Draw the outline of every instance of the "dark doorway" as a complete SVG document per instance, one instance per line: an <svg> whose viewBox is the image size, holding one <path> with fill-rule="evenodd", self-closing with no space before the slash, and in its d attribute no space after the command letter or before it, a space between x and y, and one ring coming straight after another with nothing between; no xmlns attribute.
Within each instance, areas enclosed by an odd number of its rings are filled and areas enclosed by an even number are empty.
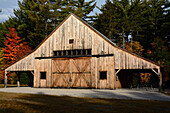
<svg viewBox="0 0 170 113"><path fill-rule="evenodd" d="M159 77L150 69L121 69L121 71L117 74L121 84L122 88L135 88L150 87L157 88L159 83Z"/></svg>
<svg viewBox="0 0 170 113"><path fill-rule="evenodd" d="M30 71L28 74L28 85L29 87L33 87L34 85L34 77L32 73Z"/></svg>

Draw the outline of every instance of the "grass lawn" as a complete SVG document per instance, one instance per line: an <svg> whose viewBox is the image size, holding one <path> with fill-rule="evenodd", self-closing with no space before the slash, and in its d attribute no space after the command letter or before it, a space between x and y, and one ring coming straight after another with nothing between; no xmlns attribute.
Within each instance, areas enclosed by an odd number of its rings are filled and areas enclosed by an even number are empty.
<svg viewBox="0 0 170 113"><path fill-rule="evenodd" d="M96 112L107 112L105 113L112 112L123 112L128 113L136 112L141 113L141 112L145 113L146 112L161 113L170 112L170 102L156 101L135 100L126 100L106 99L99 99L83 98L79 98L64 96L58 96L40 95L26 94L6 93L0 92L0 112L27 112L33 113L31 112L50 112L48 113L55 112L59 112L63 113L64 112L70 113L85 112L83 113L91 112L95 113Z"/></svg>
<svg viewBox="0 0 170 113"><path fill-rule="evenodd" d="M8 87L17 87L17 84L7 84ZM0 84L0 88L4 88L4 84ZM29 86L27 85L19 85L22 86Z"/></svg>

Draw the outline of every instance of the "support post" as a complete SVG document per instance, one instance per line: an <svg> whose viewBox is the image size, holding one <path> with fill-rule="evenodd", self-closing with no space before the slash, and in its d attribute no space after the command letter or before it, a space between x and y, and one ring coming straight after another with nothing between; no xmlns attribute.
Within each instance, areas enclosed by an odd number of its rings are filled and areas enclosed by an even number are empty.
<svg viewBox="0 0 170 113"><path fill-rule="evenodd" d="M118 80L118 76L117 75L120 71L122 69L118 69L118 71L115 70L115 79L114 77L115 81L114 79L114 86L116 90L117 87L117 83L116 83Z"/></svg>
<svg viewBox="0 0 170 113"><path fill-rule="evenodd" d="M5 71L5 75L4 84L4 88L7 88L7 71Z"/></svg>
<svg viewBox="0 0 170 113"><path fill-rule="evenodd" d="M162 91L162 74L160 70L160 68L158 69L159 79L159 92Z"/></svg>
<svg viewBox="0 0 170 113"><path fill-rule="evenodd" d="M152 70L154 73L158 75L159 79L159 93L162 89L162 74L160 70L160 68L158 68L158 72L156 72L153 68Z"/></svg>

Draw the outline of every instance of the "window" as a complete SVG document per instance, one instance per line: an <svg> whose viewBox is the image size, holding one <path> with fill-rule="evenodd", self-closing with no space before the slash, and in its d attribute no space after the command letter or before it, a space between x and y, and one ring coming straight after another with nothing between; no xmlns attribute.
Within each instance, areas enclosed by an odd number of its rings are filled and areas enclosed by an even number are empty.
<svg viewBox="0 0 170 113"><path fill-rule="evenodd" d="M61 56L61 51L58 51L57 55L60 56Z"/></svg>
<svg viewBox="0 0 170 113"><path fill-rule="evenodd" d="M88 55L91 55L91 49L88 49L87 52Z"/></svg>
<svg viewBox="0 0 170 113"><path fill-rule="evenodd" d="M77 55L81 55L81 50L77 50Z"/></svg>
<svg viewBox="0 0 170 113"><path fill-rule="evenodd" d="M68 55L71 55L71 50L68 50Z"/></svg>
<svg viewBox="0 0 170 113"><path fill-rule="evenodd" d="M108 79L107 78L107 71L104 71L100 72L100 80Z"/></svg>
<svg viewBox="0 0 170 113"><path fill-rule="evenodd" d="M46 79L46 72L40 72L40 79Z"/></svg>
<svg viewBox="0 0 170 113"><path fill-rule="evenodd" d="M77 55L77 51L75 50L73 50L73 55Z"/></svg>
<svg viewBox="0 0 170 113"><path fill-rule="evenodd" d="M63 51L63 54L65 57L67 53L65 52L67 51Z"/></svg>
<svg viewBox="0 0 170 113"><path fill-rule="evenodd" d="M81 50L83 51L82 54L82 55L86 55L86 50Z"/></svg>
<svg viewBox="0 0 170 113"><path fill-rule="evenodd" d="M57 56L61 56L74 55L72 56L80 55L78 56L85 55L91 55L91 51L93 50L90 49L74 49L70 50L65 50L53 51L54 54L52 55Z"/></svg>
<svg viewBox="0 0 170 113"><path fill-rule="evenodd" d="M74 43L74 39L69 39L69 44L73 44Z"/></svg>

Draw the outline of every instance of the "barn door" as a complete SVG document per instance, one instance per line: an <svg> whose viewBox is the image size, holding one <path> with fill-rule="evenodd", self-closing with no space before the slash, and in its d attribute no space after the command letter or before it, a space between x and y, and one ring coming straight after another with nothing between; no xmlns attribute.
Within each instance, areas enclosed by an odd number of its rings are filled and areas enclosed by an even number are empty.
<svg viewBox="0 0 170 113"><path fill-rule="evenodd" d="M91 58L77 58L75 59L57 59L53 60L53 86L56 87L73 87L86 88L91 86Z"/></svg>
<svg viewBox="0 0 170 113"><path fill-rule="evenodd" d="M79 87L84 88L91 87L91 58L80 58L78 59L72 59L72 73L71 80L72 78L71 82L72 80L71 86L74 87Z"/></svg>
<svg viewBox="0 0 170 113"><path fill-rule="evenodd" d="M69 64L70 63L69 59L56 59L58 60L53 60L53 86L56 87L69 87L70 70L69 67L70 69Z"/></svg>

